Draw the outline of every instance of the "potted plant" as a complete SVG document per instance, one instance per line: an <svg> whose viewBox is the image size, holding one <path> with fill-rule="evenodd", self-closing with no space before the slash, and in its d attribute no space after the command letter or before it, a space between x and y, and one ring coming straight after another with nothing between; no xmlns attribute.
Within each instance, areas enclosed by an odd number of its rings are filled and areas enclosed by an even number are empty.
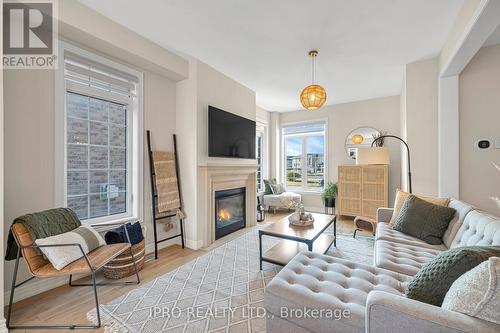
<svg viewBox="0 0 500 333"><path fill-rule="evenodd" d="M329 181L330 182L327 182L322 193L322 199L325 205L325 207L335 207L335 199L337 195L338 189L337 184L338 183Z"/></svg>

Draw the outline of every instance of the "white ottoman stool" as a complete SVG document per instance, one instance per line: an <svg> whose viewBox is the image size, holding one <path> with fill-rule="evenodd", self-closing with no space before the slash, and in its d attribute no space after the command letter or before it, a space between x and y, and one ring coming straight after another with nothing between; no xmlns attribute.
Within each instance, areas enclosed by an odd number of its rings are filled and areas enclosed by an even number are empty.
<svg viewBox="0 0 500 333"><path fill-rule="evenodd" d="M304 252L299 254L276 275L267 287L265 295L265 306L267 311L266 324L268 333L289 332L336 332L340 333L365 332L365 311L367 295L371 290L379 290L400 295L404 294L405 286L408 276L342 259L310 252Z"/></svg>

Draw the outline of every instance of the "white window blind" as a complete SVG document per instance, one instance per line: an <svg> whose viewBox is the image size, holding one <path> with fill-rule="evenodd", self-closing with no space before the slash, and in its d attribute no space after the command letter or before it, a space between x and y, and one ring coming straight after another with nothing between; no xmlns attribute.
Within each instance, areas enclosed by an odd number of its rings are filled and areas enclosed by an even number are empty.
<svg viewBox="0 0 500 333"><path fill-rule="evenodd" d="M130 97L136 97L137 93L137 84L139 80L137 77L83 57L69 51L65 51L64 58L64 75L67 83L75 83L99 89L114 94Z"/></svg>
<svg viewBox="0 0 500 333"><path fill-rule="evenodd" d="M311 122L287 125L282 127L283 135L298 134L303 134L319 132L324 132L326 127L326 123L323 121L319 122Z"/></svg>

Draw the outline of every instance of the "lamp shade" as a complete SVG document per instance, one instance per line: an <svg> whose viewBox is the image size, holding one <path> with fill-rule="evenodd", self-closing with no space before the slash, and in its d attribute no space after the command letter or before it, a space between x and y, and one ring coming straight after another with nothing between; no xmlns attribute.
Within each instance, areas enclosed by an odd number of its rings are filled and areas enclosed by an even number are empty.
<svg viewBox="0 0 500 333"><path fill-rule="evenodd" d="M367 165L374 164L378 164L389 165L389 150L385 147L372 147L370 148L357 148L356 160L356 164Z"/></svg>
<svg viewBox="0 0 500 333"><path fill-rule="evenodd" d="M303 89L300 95L300 99L302 106L308 110L316 110L320 108L325 104L327 96L324 88L319 85L314 84L308 86Z"/></svg>

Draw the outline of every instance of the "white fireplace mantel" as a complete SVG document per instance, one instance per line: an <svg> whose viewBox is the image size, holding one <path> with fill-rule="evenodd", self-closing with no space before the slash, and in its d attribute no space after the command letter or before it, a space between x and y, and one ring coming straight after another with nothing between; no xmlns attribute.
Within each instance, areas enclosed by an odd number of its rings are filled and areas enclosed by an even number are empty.
<svg viewBox="0 0 500 333"><path fill-rule="evenodd" d="M217 191L244 187L246 190L245 200L246 210L246 228L251 227L256 225L256 177L257 165L239 165L215 163L213 164L199 165L201 189L198 196L200 205L199 216L203 221L204 231L204 242L203 246L210 246L215 240L215 192Z"/></svg>

